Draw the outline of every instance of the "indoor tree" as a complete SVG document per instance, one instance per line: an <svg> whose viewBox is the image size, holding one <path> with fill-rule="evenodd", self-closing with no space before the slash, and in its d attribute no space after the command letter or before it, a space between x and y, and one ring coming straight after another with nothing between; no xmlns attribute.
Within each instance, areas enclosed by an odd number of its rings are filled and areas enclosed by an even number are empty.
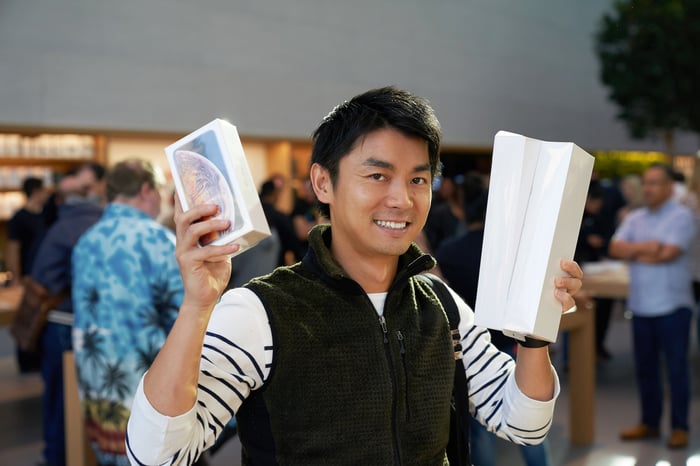
<svg viewBox="0 0 700 466"><path fill-rule="evenodd" d="M618 118L624 122L631 136L638 139L659 136L664 137L666 153L674 156L673 136L675 131L682 130L700 133L700 0L616 0L610 12L604 14L595 36L595 49L601 65L600 74L603 84L609 89L609 98L619 106Z"/></svg>

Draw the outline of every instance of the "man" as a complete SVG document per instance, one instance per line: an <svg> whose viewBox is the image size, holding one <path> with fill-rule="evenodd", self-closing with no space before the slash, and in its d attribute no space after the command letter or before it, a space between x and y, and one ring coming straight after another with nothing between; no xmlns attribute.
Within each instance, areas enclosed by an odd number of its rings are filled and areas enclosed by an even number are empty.
<svg viewBox="0 0 700 466"><path fill-rule="evenodd" d="M290 216L277 209L276 205L282 189L275 177L274 177L262 183L260 190L260 198L262 206L271 229L277 230L280 240L282 246L278 260L277 265L289 265L303 258L302 247L295 233L294 227Z"/></svg>
<svg viewBox="0 0 700 466"><path fill-rule="evenodd" d="M42 213L44 205L49 195L49 191L45 188L42 179L34 177L27 177L23 182L23 189L26 199L25 205L16 212L9 221L7 227L7 240L6 253L7 269L11 274L12 283L21 283L23 276L29 274L39 244L46 230L45 218ZM25 351L17 347L16 351L18 367L21 373L38 371L40 366L40 360L38 351Z"/></svg>
<svg viewBox="0 0 700 466"><path fill-rule="evenodd" d="M138 390L128 428L127 449L133 464L186 464L211 445L229 418L236 413L245 463L319 465L348 464L444 464L455 363L448 321L430 285L414 276L435 266L434 258L423 254L412 242L424 226L431 199L431 179L438 173L439 124L427 102L406 92L390 87L369 91L335 108L315 131L310 178L323 215L330 218L331 225L319 225L310 232L310 248L303 260L220 296L232 267L227 257L239 248L234 244L198 248L199 236L227 227L228 220L200 220L215 212L216 205L201 205L183 213L178 203L176 212L177 252L186 294L173 329ZM548 430L558 388L546 347L521 349L517 363L489 343L487 330L473 327L473 312L454 294L459 306L464 362L474 415L501 435L524 443L540 441ZM555 279L556 295L566 309L574 305L571 295L581 287L581 271L574 262L562 261L567 275Z"/></svg>
<svg viewBox="0 0 700 466"><path fill-rule="evenodd" d="M104 167L93 162L82 166L61 183L63 201L59 207L57 219L46 233L38 250L30 275L53 295L66 294L65 298L57 307L48 314L48 322L41 338L40 348L41 356L41 371L44 384L42 413L45 447L44 452L45 462L52 466L65 466L65 435L63 383L63 352L71 349L71 329L73 317L73 308L70 293L72 280L71 271L71 256L72 250L79 237L100 218L102 210L102 199L104 195Z"/></svg>
<svg viewBox="0 0 700 466"><path fill-rule="evenodd" d="M674 186L673 172L669 166L654 163L643 174L643 194L646 207L631 212L621 223L610 244L610 256L628 261L630 269L630 285L628 305L633 314L632 330L637 381L641 405L641 424L623 431L619 434L624 441L658 437L663 401L660 359L664 356L671 394L671 433L667 441L668 448L680 448L688 445L688 416L690 391L689 332L693 302L688 250L695 231L692 211L673 200Z"/></svg>
<svg viewBox="0 0 700 466"><path fill-rule="evenodd" d="M162 175L148 162L134 159L121 162L109 169L106 176L107 206L98 222L84 233L72 251L74 320L72 337L80 392L86 423L86 430L100 466L128 464L125 452L126 425L134 391L141 377L162 345L175 319L183 294L182 279L174 256L175 244L174 234L155 220L160 212Z"/></svg>
<svg viewBox="0 0 700 466"><path fill-rule="evenodd" d="M41 239L45 229L45 222L42 212L45 203L49 195L49 191L45 188L42 180L34 177L28 177L23 182L23 190L26 200L24 206L17 211L8 222L8 237L6 257L8 271L12 272L13 279L19 282L22 276L31 273L31 265L36 252L37 243Z"/></svg>

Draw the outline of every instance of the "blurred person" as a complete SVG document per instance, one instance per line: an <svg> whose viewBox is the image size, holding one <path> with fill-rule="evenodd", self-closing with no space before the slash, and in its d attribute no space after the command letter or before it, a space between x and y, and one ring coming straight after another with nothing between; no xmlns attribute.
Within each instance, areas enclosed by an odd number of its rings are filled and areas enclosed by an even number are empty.
<svg viewBox="0 0 700 466"><path fill-rule="evenodd" d="M608 249L610 240L615 230L615 213L604 209L606 200L604 196L604 191L597 180L592 180L588 190L574 257L583 267L586 263L602 261L608 259ZM607 334L615 300L607 298L593 298L595 305L595 337L596 351L598 360L610 360L611 356L605 345L605 339Z"/></svg>
<svg viewBox="0 0 700 466"><path fill-rule="evenodd" d="M277 209L276 205L281 194L283 187L279 180L279 176L276 176L262 183L260 190L260 196L261 202L267 221L271 228L276 230L280 240L281 246L280 254L276 265L290 265L302 259L304 251L295 232L294 227L288 215Z"/></svg>
<svg viewBox="0 0 700 466"><path fill-rule="evenodd" d="M699 200L700 187L698 184L700 180L694 177L694 181L684 198L682 203L693 211L696 229L690 248L690 261L692 280L693 294L696 305L696 329L697 347L700 351L700 198Z"/></svg>
<svg viewBox="0 0 700 466"><path fill-rule="evenodd" d="M41 361L41 372L44 385L42 396L43 431L45 447L43 452L45 464L53 466L65 466L65 432L63 378L63 352L71 350L71 329L73 321L73 307L70 293L72 282L71 254L74 246L82 234L101 217L103 206L103 200L100 196L104 191L104 167L97 164L89 164L81 167L63 186L63 200L59 206L57 218L46 233L39 247L31 273L32 278L42 285L53 295L65 293L69 295L55 309L49 312L47 324L43 332L40 343Z"/></svg>
<svg viewBox="0 0 700 466"><path fill-rule="evenodd" d="M642 177L637 174L631 174L623 177L619 183L621 192L624 199L624 203L617 213L617 223L619 224L623 220L626 215L635 210L644 206L644 199L642 185Z"/></svg>
<svg viewBox="0 0 700 466"><path fill-rule="evenodd" d="M664 402L661 361L664 361L671 394L670 425L671 431L667 441L668 448L683 448L688 444L688 417L690 390L689 341L691 314L694 303L692 293L688 250L695 231L693 214L689 209L673 200L674 184L673 172L668 165L653 164L643 173L643 188L645 207L635 210L625 218L612 239L609 250L611 256L628 262L630 271L628 307L632 313L632 332L637 381L640 399L641 415L640 423L619 433L622 440L633 440L659 437Z"/></svg>
<svg viewBox="0 0 700 466"><path fill-rule="evenodd" d="M30 273L37 249L46 229L45 218L42 211L50 193L45 187L42 179L34 177L26 177L23 182L23 191L26 200L24 205L12 215L7 225L6 264L7 270L10 274L10 284L18 284L22 282L22 277ZM25 351L16 346L16 359L20 373L34 372L39 370L40 366L39 351Z"/></svg>
<svg viewBox="0 0 700 466"><path fill-rule="evenodd" d="M475 308L483 242L488 193L481 178L468 176L465 180L464 212L463 217L467 227L466 232L453 238L446 239L434 253L443 276L452 289L459 294L470 308ZM472 417L470 424L470 438L471 458L474 466L496 466L496 436L487 430L485 426ZM549 451L549 442L545 439L540 445L519 445L522 456L527 466L548 466L552 464ZM489 330L492 343L499 349L514 358L516 354L516 341L495 330Z"/></svg>
<svg viewBox="0 0 700 466"><path fill-rule="evenodd" d="M296 235L289 216L280 211L275 207L281 188L275 178L270 178L262 183L259 194L262 207L272 235L264 239L253 248L248 249L235 257L236 267L232 270L228 288L233 288L242 286L250 280L271 272L278 266L289 265L301 259L302 248Z"/></svg>
<svg viewBox="0 0 700 466"><path fill-rule="evenodd" d="M673 170L673 176L674 182L673 199L677 202L683 204L689 193L686 181L685 175L681 172L677 170Z"/></svg>
<svg viewBox="0 0 700 466"><path fill-rule="evenodd" d="M161 212L158 217L157 221L164 226L174 232L175 230L174 215L175 197L176 193L174 185L171 184L167 189L161 191L167 193L164 201L161 206L166 208L161 210Z"/></svg>
<svg viewBox="0 0 700 466"><path fill-rule="evenodd" d="M440 200L434 201L431 205L425 226L423 230L429 251L435 251L441 244L445 240L461 234L466 230L463 215L463 187L464 175L458 175L454 176L442 176L438 190Z"/></svg>
<svg viewBox="0 0 700 466"><path fill-rule="evenodd" d="M50 195L44 206L43 213L47 228L49 227L57 220L60 207L68 197L75 196L93 201L98 203L103 202L105 194L104 178L105 172L105 168L102 164L95 162L86 162L67 171L58 182L56 188Z"/></svg>
<svg viewBox="0 0 700 466"><path fill-rule="evenodd" d="M133 464L187 464L212 445L227 421L236 415L245 464L388 464L405 461L417 464L445 464L455 365L454 345L445 312L431 286L416 275L435 266L434 258L421 252L413 242L425 223L430 203L432 178L438 173L440 126L428 102L405 91L390 87L368 91L336 107L314 131L310 175L321 213L331 221L311 229L309 250L302 261L224 293L232 267L228 258L238 250L238 244L198 246L199 237L226 227L231 222L204 218L215 213L216 205L201 205L184 212L176 205L177 256L186 290L176 322L164 345L139 385L128 426L127 449ZM473 326L473 312L453 291L460 314L462 365L470 382L469 403L475 416L500 435L524 443L540 441L551 425L552 411L559 388L545 343L528 338L521 343L516 362L490 344L488 331ZM566 310L574 304L572 296L581 286L581 270L574 261L561 261L564 276L554 278L555 296Z"/></svg>
<svg viewBox="0 0 700 466"><path fill-rule="evenodd" d="M72 253L74 319L72 337L81 403L86 426L86 434L94 451L99 465L129 465L125 450L125 433L134 393L142 375L154 360L174 322L183 296L183 285L175 255L175 237L172 231L156 221L161 209L161 187L164 181L162 173L149 162L138 159L130 159L118 163L108 170L106 176L106 194L108 203L100 219L80 237Z"/></svg>
<svg viewBox="0 0 700 466"><path fill-rule="evenodd" d="M26 274L30 273L38 242L41 238L45 229L45 222L41 211L51 192L44 187L42 178L28 177L23 181L23 191L26 201L24 205L14 213L8 222L8 238L6 250L6 260L7 270L12 273L13 280L19 281Z"/></svg>
<svg viewBox="0 0 700 466"><path fill-rule="evenodd" d="M321 220L315 206L316 199L313 190L310 179L307 178L302 181L301 190L296 190L293 208L291 214L292 223L300 245L302 257L308 248L308 236L309 232L315 225L319 224Z"/></svg>

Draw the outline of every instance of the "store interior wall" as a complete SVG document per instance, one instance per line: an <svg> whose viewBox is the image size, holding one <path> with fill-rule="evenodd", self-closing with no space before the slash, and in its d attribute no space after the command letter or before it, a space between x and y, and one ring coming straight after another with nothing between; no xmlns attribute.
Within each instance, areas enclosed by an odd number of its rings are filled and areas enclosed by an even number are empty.
<svg viewBox="0 0 700 466"><path fill-rule="evenodd" d="M189 132L218 116L234 122L243 136L306 139L321 119L339 102L371 87L395 83L430 99L442 124L446 146L490 147L495 133L501 128L541 139L572 141L583 147L599 149L657 149L663 146L662 140L634 141L629 138L598 80L598 67L593 50L593 34L602 13L611 7L612 0L565 1L457 0L354 0L299 0L171 2L166 0L105 2L82 0L3 0L0 7L0 126L48 127L155 132ZM682 134L676 143L679 151L696 152L698 138Z"/></svg>

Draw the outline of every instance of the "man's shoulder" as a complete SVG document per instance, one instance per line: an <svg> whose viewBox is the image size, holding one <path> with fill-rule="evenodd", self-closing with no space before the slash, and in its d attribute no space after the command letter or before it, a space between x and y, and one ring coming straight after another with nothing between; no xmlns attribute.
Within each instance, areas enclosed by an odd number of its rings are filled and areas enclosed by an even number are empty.
<svg viewBox="0 0 700 466"><path fill-rule="evenodd" d="M682 203L675 201L672 203L674 211L673 209L673 211L682 216L692 218L694 217L694 213L691 207L688 206Z"/></svg>
<svg viewBox="0 0 700 466"><path fill-rule="evenodd" d="M10 217L9 222L18 221L20 221L31 216L32 214L24 207L20 208L14 212L14 214Z"/></svg>

